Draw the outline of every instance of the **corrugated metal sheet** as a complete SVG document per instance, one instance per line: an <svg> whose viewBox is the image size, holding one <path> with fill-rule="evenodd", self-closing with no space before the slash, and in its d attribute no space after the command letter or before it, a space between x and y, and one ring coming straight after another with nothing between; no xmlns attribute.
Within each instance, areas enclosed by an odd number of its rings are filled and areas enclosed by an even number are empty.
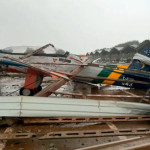
<svg viewBox="0 0 150 150"><path fill-rule="evenodd" d="M129 102L112 101L87 100L80 99L60 98L40 97L23 97L17 96L19 97L0 97L0 117L4 116L17 117L37 117L58 116L112 116L133 115L139 115L150 114L150 106L149 104L145 104Z"/></svg>

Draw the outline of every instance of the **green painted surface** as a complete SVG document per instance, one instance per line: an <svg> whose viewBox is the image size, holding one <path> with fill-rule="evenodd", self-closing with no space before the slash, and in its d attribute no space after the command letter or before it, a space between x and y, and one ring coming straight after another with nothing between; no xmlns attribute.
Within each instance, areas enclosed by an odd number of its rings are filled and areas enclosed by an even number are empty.
<svg viewBox="0 0 150 150"><path fill-rule="evenodd" d="M114 69L111 69L111 66L112 68L116 68L117 67L117 65L109 65L105 67L108 67L108 68L105 68L97 75L97 77L108 77L112 72ZM95 84L102 83L104 80L101 79L95 79L92 81L92 83L95 83ZM110 68L109 67L110 67Z"/></svg>

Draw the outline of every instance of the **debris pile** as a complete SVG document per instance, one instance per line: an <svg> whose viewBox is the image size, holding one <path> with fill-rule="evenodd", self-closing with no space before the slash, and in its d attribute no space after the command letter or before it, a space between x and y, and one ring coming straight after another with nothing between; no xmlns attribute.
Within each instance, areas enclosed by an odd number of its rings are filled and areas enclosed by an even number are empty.
<svg viewBox="0 0 150 150"><path fill-rule="evenodd" d="M149 125L150 117L150 65L146 63L150 61L150 41L145 41L136 48L138 58L134 57L131 64L103 65L92 63L92 61L88 59L82 59L79 56L71 54L67 52L62 54L52 54L46 55L42 53L39 56L39 52L50 46L57 50L52 44L48 44L34 51L24 54L5 53L1 51L3 58L0 60L1 64L1 70L5 72L12 72L20 75L24 74L23 78L10 76L8 77L4 76L0 78L1 88L2 88L0 100L0 113L1 121L0 140L8 140L2 143L6 149L17 149L21 148L25 150L35 148L40 150L47 149L58 149L62 150L79 149L77 150L86 149L131 149L140 148L146 146L150 146L149 141L150 129ZM7 133L8 128L4 125L8 125L11 132ZM147 60L138 59L140 55ZM67 87L67 91L62 89ZM18 140L20 144L15 144Z"/></svg>

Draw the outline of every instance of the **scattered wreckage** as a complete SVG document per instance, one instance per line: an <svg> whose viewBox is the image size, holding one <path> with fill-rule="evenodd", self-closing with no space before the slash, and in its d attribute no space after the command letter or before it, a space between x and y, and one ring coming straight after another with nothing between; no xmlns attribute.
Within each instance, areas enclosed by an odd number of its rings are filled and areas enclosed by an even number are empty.
<svg viewBox="0 0 150 150"><path fill-rule="evenodd" d="M47 139L51 139L53 144L59 149L101 149L118 148L119 143L121 148L128 148L133 149L150 145L148 141L150 132L150 128L147 122L150 121L150 98L149 94L150 84L150 41L147 40L140 44L140 45L137 49L137 54L133 57L133 61L127 65L106 65L102 66L91 62L86 56L76 56L67 52L62 54L51 54L47 55L43 54L38 55L38 52L50 46L55 48L52 44L48 44L32 52L23 55L23 54L0 52L1 71L16 72L25 74L25 80L24 87L20 89L20 96L14 97L0 97L0 116L4 125L8 120L14 121L15 119L16 128L12 131L8 133L3 132L0 136L0 140L6 140L35 139L29 145L33 144L37 145L37 141ZM122 95L117 93L112 95L100 94L91 94L67 92L61 92L57 91L61 86L65 85L69 81L74 81L76 84L81 83L86 85L103 84L122 86L137 89L143 89L146 91L144 95L140 93L137 95L127 91L122 91L126 94ZM71 123L97 123L82 128L74 127L73 129L69 127L61 128L62 123L71 125ZM48 77L58 79L46 87L43 90L41 84L42 84L44 77ZM60 97L51 97L52 94L70 95L70 98ZM69 142L66 147L66 141L58 142L64 139L68 139ZM85 143L80 145L74 143L77 138L79 143ZM114 137L113 142L108 142L113 135ZM91 142L85 142L83 138L91 138L86 140ZM59 124L59 127L55 130L56 124ZM42 142L38 149L42 149ZM136 143L134 139L141 141ZM100 144L99 140L103 141L103 144ZM50 123L53 127L49 128ZM25 132L30 129L29 133ZM84 57L84 61L80 58ZM21 133L17 133L20 129ZM140 135L145 135L142 137L138 136ZM98 141L95 144L94 140ZM121 145L125 143L127 145Z"/></svg>

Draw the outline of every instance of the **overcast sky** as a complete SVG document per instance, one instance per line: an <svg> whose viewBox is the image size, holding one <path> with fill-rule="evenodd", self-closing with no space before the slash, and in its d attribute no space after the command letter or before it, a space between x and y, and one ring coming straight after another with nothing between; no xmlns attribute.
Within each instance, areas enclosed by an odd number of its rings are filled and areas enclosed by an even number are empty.
<svg viewBox="0 0 150 150"><path fill-rule="evenodd" d="M4 48L9 46L32 45L42 46L48 43L53 43L57 47L67 50L73 53L79 54L83 54L100 48L108 47L108 48L120 43L132 40L137 40L142 41L150 38L150 0L0 0L0 48Z"/></svg>

